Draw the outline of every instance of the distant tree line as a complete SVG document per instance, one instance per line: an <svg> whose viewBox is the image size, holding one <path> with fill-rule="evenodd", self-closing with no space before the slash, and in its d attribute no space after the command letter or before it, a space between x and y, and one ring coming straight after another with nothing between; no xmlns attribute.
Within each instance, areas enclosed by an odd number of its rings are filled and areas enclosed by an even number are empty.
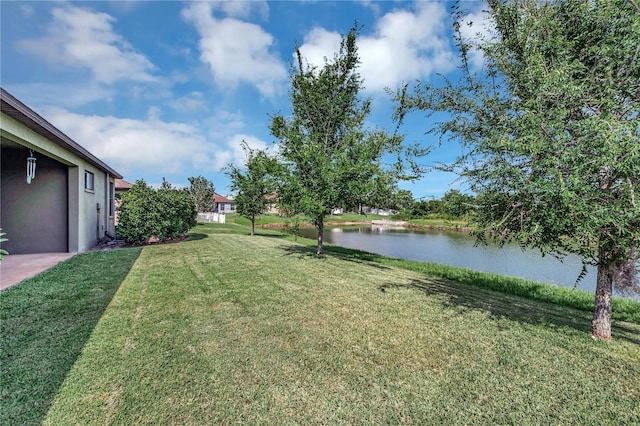
<svg viewBox="0 0 640 426"><path fill-rule="evenodd" d="M411 197L411 192L407 195L405 191L396 194L395 199L390 207L397 212L395 217L405 219L433 217L448 219L472 219L476 212L476 197L466 194L454 189L446 192L441 199L415 200Z"/></svg>

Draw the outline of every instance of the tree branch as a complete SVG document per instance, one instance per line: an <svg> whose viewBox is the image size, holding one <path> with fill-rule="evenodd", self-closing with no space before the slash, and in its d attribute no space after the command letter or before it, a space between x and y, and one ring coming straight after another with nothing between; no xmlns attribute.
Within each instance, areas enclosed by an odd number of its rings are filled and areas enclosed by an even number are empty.
<svg viewBox="0 0 640 426"><path fill-rule="evenodd" d="M640 15L640 6L633 0L627 0L636 10Z"/></svg>

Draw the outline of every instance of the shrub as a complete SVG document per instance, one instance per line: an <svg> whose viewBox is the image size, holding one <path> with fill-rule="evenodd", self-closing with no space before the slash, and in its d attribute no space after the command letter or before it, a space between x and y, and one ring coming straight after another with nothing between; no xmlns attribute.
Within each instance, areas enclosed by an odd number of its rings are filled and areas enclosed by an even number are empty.
<svg viewBox="0 0 640 426"><path fill-rule="evenodd" d="M197 223L197 212L195 202L193 198L187 191L174 189L163 185L161 189L157 191L156 195L161 213L161 225L156 236L162 240L169 238L174 238L183 235Z"/></svg>
<svg viewBox="0 0 640 426"><path fill-rule="evenodd" d="M183 235L196 224L196 211L194 202L187 192L174 189L165 181L160 190L155 190L147 185L144 180L138 180L128 191L121 196L122 202L119 212L118 236L124 239L127 243L134 244L141 243L154 236L162 240L173 238Z"/></svg>

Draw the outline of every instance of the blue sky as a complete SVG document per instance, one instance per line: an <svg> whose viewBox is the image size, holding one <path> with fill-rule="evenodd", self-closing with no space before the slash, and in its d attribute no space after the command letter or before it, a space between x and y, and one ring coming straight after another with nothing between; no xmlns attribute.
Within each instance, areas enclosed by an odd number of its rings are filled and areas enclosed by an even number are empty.
<svg viewBox="0 0 640 426"><path fill-rule="evenodd" d="M371 97L374 106L369 125L394 130L391 118L394 106L383 88L394 88L417 80L438 82L437 72L455 77L458 60L451 36L450 3L430 1L299 1L235 1L211 2L146 1L4 1L0 4L1 24L1 86L131 181L142 179L157 186L164 177L177 187L188 186L188 177L201 175L214 182L217 193L228 194L228 179L220 170L229 163L243 164L244 158L240 143L243 139L252 147L274 149L274 138L268 133L269 114L289 114L288 77L296 41L309 62L320 66L324 57L332 57L343 34L347 33L356 19L363 27L358 42L362 63L359 70L366 88L362 95ZM437 148L438 140L423 134L430 126L421 114L414 114L401 130L407 141L436 146L425 162L452 161L461 148L448 142ZM453 176L431 171L418 182L402 184L418 198L437 196L460 185ZM481 21L482 2L468 0L469 21Z"/></svg>

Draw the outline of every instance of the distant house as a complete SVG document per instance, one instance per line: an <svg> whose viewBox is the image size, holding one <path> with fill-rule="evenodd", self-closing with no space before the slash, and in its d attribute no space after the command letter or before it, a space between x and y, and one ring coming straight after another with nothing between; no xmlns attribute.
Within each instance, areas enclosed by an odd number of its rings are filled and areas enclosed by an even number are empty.
<svg viewBox="0 0 640 426"><path fill-rule="evenodd" d="M115 205L115 216L114 221L115 225L118 225L119 213L119 209L122 203L122 202L119 196L129 190L134 185L122 179L115 179L115 192L116 196Z"/></svg>
<svg viewBox="0 0 640 426"><path fill-rule="evenodd" d="M234 213L236 210L235 203L231 200L227 198L216 193L214 193L214 212L219 213Z"/></svg>
<svg viewBox="0 0 640 426"><path fill-rule="evenodd" d="M121 194L129 190L134 185L122 179L115 179L115 193L117 194Z"/></svg>
<svg viewBox="0 0 640 426"><path fill-rule="evenodd" d="M384 209L369 207L362 207L361 211L366 214L370 214L384 216L392 216L394 213L394 211L390 209Z"/></svg>
<svg viewBox="0 0 640 426"><path fill-rule="evenodd" d="M284 215L283 211L282 210L279 205L279 198L277 192L273 192L265 196L265 198L267 202L267 213L273 214Z"/></svg>
<svg viewBox="0 0 640 426"><path fill-rule="evenodd" d="M1 119L0 124L0 152L1 160L0 185L1 227L9 241L3 242L2 247L12 254L59 252L84 252L96 245L104 236L115 236L115 179L122 179L121 175L2 88L0 88Z"/></svg>

